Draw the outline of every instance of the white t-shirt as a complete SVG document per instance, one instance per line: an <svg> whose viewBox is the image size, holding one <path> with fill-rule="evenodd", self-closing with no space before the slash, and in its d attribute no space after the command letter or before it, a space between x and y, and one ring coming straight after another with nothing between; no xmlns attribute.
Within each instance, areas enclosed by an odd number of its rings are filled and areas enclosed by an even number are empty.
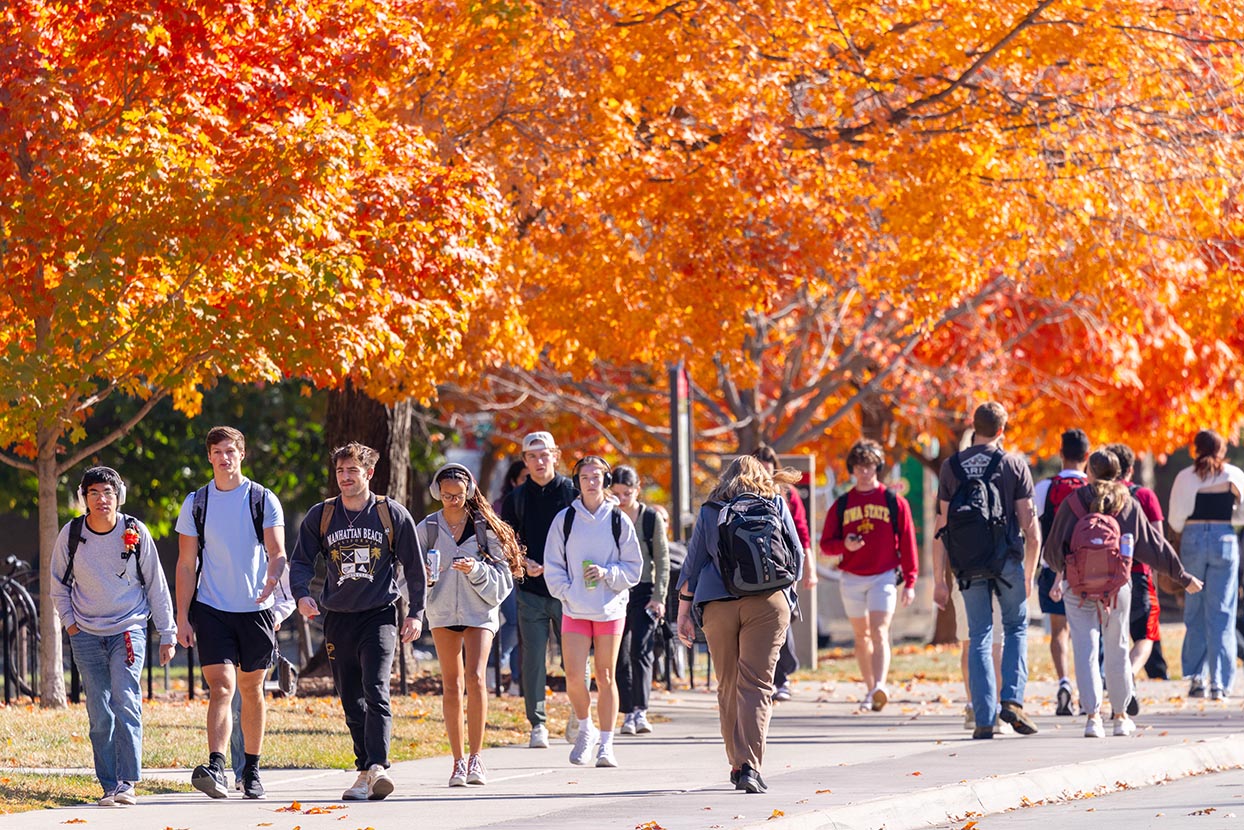
<svg viewBox="0 0 1244 830"><path fill-rule="evenodd" d="M255 601L265 585L268 560L265 548L257 539L250 511L250 480L244 478L241 485L229 491L220 491L213 480L209 483L204 533L205 540L197 600L220 611L239 613L266 609L273 607L274 599L271 595L261 604ZM177 533L197 539L198 535L193 516L194 493L183 501L176 526ZM271 490L266 492L263 527L284 527L284 520L281 505Z"/></svg>

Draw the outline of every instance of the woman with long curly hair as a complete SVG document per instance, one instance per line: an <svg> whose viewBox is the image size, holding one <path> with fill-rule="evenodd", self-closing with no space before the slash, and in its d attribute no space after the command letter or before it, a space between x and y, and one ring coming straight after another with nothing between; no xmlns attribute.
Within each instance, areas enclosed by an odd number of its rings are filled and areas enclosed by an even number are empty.
<svg viewBox="0 0 1244 830"><path fill-rule="evenodd" d="M696 634L693 613L703 629L717 675L720 727L731 769L730 779L736 788L753 794L768 789L760 774L772 704L774 671L795 606L795 585L802 576L804 559L796 527L783 496L786 486L798 480L799 472L789 469L777 470L772 476L760 461L750 456L738 456L730 464L699 513L679 581L678 636L690 648ZM736 597L728 590L716 560L719 538L718 516L731 500L742 494L750 494L772 501L784 527L787 546L797 564L794 584L765 594Z"/></svg>
<svg viewBox="0 0 1244 830"><path fill-rule="evenodd" d="M1239 560L1239 544L1232 525L1244 523L1244 470L1226 462L1226 441L1212 430L1201 430L1194 438L1195 465L1178 472L1172 487L1168 515L1169 526L1181 536L1181 557L1187 570L1204 582L1205 588L1201 594L1187 597L1184 608L1185 635L1181 657L1183 675L1190 679L1189 698L1205 697L1207 686L1209 699L1227 701L1234 681L1236 657L1236 622Z"/></svg>
<svg viewBox="0 0 1244 830"><path fill-rule="evenodd" d="M493 638L499 627L499 605L514 588L514 580L522 577L522 551L512 529L499 518L479 489L471 472L460 464L449 463L438 469L429 488L432 496L443 503L442 509L426 517L418 529L424 551L438 550L439 562L430 562L426 614L441 667L443 683L442 705L448 739L454 759L449 787L486 784L486 771L480 756L487 713L486 666ZM465 720L469 753L464 755L462 699L465 685L467 703Z"/></svg>

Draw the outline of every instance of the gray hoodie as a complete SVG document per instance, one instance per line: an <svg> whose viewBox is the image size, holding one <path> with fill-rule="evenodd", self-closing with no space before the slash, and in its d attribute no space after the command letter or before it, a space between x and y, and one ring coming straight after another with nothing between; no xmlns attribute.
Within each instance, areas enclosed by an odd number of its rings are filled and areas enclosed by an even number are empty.
<svg viewBox="0 0 1244 830"><path fill-rule="evenodd" d="M440 510L425 518L417 530L425 552L434 548L440 552L440 568L437 582L427 590L425 612L428 628L434 628L458 625L485 629L495 633L499 627L499 604L514 589L514 581L508 565L502 557L500 541L490 529L486 535L489 554L487 558L481 557L473 527L467 526L467 538L460 544L451 535ZM454 557L464 557L476 560L469 574L451 568Z"/></svg>
<svg viewBox="0 0 1244 830"><path fill-rule="evenodd" d="M123 538L126 527L124 515L119 514L116 524L109 533L95 533L84 521L81 540L75 552L72 585L64 585L64 579L68 564L68 541L71 522L62 527L54 548L52 563L51 598L65 627L75 624L83 631L98 636L107 636L145 628L150 614L159 633L161 646L175 644L176 630L169 591L151 535L143 523L137 522L139 541L137 554L123 559L125 548ZM136 570L141 565L146 584L145 594Z"/></svg>

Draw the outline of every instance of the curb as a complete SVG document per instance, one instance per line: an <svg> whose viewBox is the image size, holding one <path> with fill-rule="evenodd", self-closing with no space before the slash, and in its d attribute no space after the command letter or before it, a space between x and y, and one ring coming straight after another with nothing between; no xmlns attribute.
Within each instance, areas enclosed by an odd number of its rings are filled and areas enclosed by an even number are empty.
<svg viewBox="0 0 1244 830"><path fill-rule="evenodd" d="M743 827L771 830L911 830L960 822L994 813L1148 786L1198 774L1244 768L1244 734L1235 734L1183 746L1155 748L1104 759L1049 767L933 788L748 824Z"/></svg>

